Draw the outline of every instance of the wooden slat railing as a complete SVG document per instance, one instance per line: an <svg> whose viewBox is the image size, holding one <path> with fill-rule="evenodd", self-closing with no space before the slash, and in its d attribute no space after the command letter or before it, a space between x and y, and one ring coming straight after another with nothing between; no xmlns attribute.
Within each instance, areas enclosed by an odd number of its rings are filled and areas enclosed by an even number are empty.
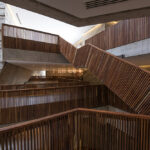
<svg viewBox="0 0 150 150"><path fill-rule="evenodd" d="M100 111L85 109L76 109L65 112L36 120L7 127L0 129L0 150L9 149L14 149L33 150L37 149L44 150L62 150L66 149L73 150L92 150L90 149L97 150L103 149L112 150L138 150L136 149L145 150L149 150L150 146L149 138L150 134L150 116L135 115L129 114L115 113L104 111Z"/></svg>
<svg viewBox="0 0 150 150"><path fill-rule="evenodd" d="M67 59L71 64L74 60L74 56L76 55L76 51L77 49L71 44L62 38L60 36L59 40L59 43L60 51Z"/></svg>
<svg viewBox="0 0 150 150"><path fill-rule="evenodd" d="M150 24L150 17L148 16L149 17L145 17L139 18L131 19L120 21L117 24L106 28L106 30L94 36L87 40L86 39L86 44L91 44L96 46L104 50L112 49L113 48L128 44L142 40L149 38L150 38L150 32L149 28Z"/></svg>
<svg viewBox="0 0 150 150"><path fill-rule="evenodd" d="M8 124L16 122L24 121L38 118L57 113L71 109L81 107L89 108L93 108L102 106L111 105L115 107L121 107L121 109L135 114L134 110L130 109L122 100L106 87L102 85L76 85L74 86L59 87L35 89L9 90L4 90L0 92L0 124Z"/></svg>
<svg viewBox="0 0 150 150"><path fill-rule="evenodd" d="M78 67L82 67L86 68L91 72L106 86L112 91L126 104L133 110L137 113L145 114L149 115L150 113L150 73L144 70L143 70L137 66L122 59L110 54L103 50L98 48L97 47L90 44L88 44L73 52L71 58L69 58L67 50L66 52L64 47L61 52L74 66ZM70 54L72 51L72 49L70 49Z"/></svg>
<svg viewBox="0 0 150 150"><path fill-rule="evenodd" d="M100 94L99 92L101 87L97 85L74 85L76 86L56 87L43 88L39 89L38 88L34 89L27 89L0 91L0 124L7 124L17 122L34 119L57 113L71 109L81 107L91 108L100 106L101 103Z"/></svg>
<svg viewBox="0 0 150 150"><path fill-rule="evenodd" d="M59 53L59 49L58 42L59 36L57 35L52 34L39 31L29 29L15 26L4 24L3 23L2 30L2 38L3 48L7 48L16 49L24 50L39 51L44 52Z"/></svg>
<svg viewBox="0 0 150 150"><path fill-rule="evenodd" d="M69 111L56 115L54 115L40 119L23 123L0 129L0 150L10 149L19 150L65 150L69 150L73 149L76 141L74 141L75 129L74 127L75 123L75 119L74 121L75 115L75 111Z"/></svg>
<svg viewBox="0 0 150 150"><path fill-rule="evenodd" d="M102 149L103 150L138 150L136 149L144 150L148 150L150 147L149 137L150 135L150 117L148 116L134 115L130 114L126 114L107 112L97 111L93 110L89 110L83 109L85 110L80 110L78 116L78 121L80 129L79 129L78 133L79 145L79 149L98 150Z"/></svg>

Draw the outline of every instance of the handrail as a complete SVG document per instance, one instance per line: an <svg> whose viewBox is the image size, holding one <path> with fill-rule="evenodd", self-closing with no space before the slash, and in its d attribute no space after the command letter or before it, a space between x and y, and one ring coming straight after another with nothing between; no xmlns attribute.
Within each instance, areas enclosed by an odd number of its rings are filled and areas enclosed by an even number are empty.
<svg viewBox="0 0 150 150"><path fill-rule="evenodd" d="M89 112L89 113L91 112L109 115L114 115L120 117L126 117L134 119L146 119L150 120L150 116L146 115L136 114L127 113L117 112L112 112L103 110L99 110L84 108L74 108L76 109L67 110L69 111L62 112L55 114L44 117L37 119L32 120L21 123L19 123L12 125L6 127L0 128L0 133L4 133L3 132L12 130L20 128L20 127L23 128L27 126L28 126L32 125L36 123L37 124L41 122L57 118L57 117L61 117L67 114L78 112L86 112L84 113Z"/></svg>
<svg viewBox="0 0 150 150"><path fill-rule="evenodd" d="M68 86L56 87L52 87L38 88L24 89L20 89L6 90L1 90L0 93L0 97L2 97L6 94L8 96L7 94L10 93L16 92L21 93L21 92L25 94L28 94L23 92L28 92L29 91L30 92L30 96L32 96L32 93L34 95L37 91L37 93L41 90L42 91L43 90L47 90L47 91L55 89L65 89L69 88L69 89L73 88L82 87L96 87L99 85L70 85ZM19 95L15 95L18 96L25 96L21 94ZM33 91L35 92L31 92L31 90Z"/></svg>
<svg viewBox="0 0 150 150"><path fill-rule="evenodd" d="M150 114L150 105L147 105L149 101L150 97L149 89L150 85L150 72L147 71L142 69L134 64L131 63L127 61L117 57L93 45L89 44L86 45L78 49L71 48L71 44L61 39L60 44L60 50L62 54L66 57L66 59L76 67L81 67L86 68L96 76L99 80L119 97L125 103L132 109L137 113L146 114ZM69 47L69 52L65 50L65 45L69 45L67 48Z"/></svg>
<svg viewBox="0 0 150 150"><path fill-rule="evenodd" d="M90 83L88 82L55 82L57 83L53 82L55 83L44 83L36 84L38 83L34 84L25 84L11 85L0 85L0 92L3 91L13 90L28 89L32 89L30 90L39 88L54 87L63 87L70 86L87 85Z"/></svg>
<svg viewBox="0 0 150 150"><path fill-rule="evenodd" d="M54 119L60 117L65 116L67 114L74 113L72 112L76 112L80 109L76 108L75 109L67 110L69 111L62 112L55 114L44 117L37 119L32 120L23 122L24 123L19 123L5 127L0 128L0 134L5 132L8 131L6 132L11 131L12 131L21 127L22 128L33 125L33 124L37 124L41 122L45 122L45 121Z"/></svg>
<svg viewBox="0 0 150 150"><path fill-rule="evenodd" d="M78 108L61 113L39 119L17 124L2 128L0 128L0 149L2 150L11 147L9 146L22 149L43 149L48 150L51 148L52 150L57 149L61 150L66 149L74 150L85 149L93 149L97 150L102 149L107 149L111 148L113 150L120 149L122 148L126 150L128 149L137 150L137 148L144 150L148 150L150 146L149 139L150 127L149 129L150 118L149 116L128 114L120 113L116 113L105 111L93 110Z"/></svg>

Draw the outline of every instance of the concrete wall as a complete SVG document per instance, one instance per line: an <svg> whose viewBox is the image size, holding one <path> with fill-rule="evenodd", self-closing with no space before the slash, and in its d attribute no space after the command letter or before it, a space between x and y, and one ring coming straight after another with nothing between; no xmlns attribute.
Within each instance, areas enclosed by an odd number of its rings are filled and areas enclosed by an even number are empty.
<svg viewBox="0 0 150 150"><path fill-rule="evenodd" d="M80 47L85 45L85 41L95 35L105 30L105 24L99 24L95 26L91 29L84 33L80 39L74 44L75 47L80 48Z"/></svg>
<svg viewBox="0 0 150 150"><path fill-rule="evenodd" d="M98 107L93 109L99 110L103 110L108 111L115 112L128 113L124 111L115 107L111 106L107 105L109 106Z"/></svg>
<svg viewBox="0 0 150 150"><path fill-rule="evenodd" d="M1 42L2 38L1 34L2 32L1 31L2 23L5 23L5 3L0 2L0 71L3 67L2 58L2 40Z"/></svg>
<svg viewBox="0 0 150 150"><path fill-rule="evenodd" d="M29 80L29 79L32 75L32 71L16 66L8 63L5 63L5 64L1 72L0 77L0 84L23 84Z"/></svg>
<svg viewBox="0 0 150 150"><path fill-rule="evenodd" d="M18 19L16 14L12 11L11 6L2 2L0 2L0 71L2 70L3 66L3 61L2 54L3 56L2 45L2 40L1 42L2 38L1 33L2 33L1 28L2 28L2 24L5 23L15 25L20 25L20 23Z"/></svg>
<svg viewBox="0 0 150 150"><path fill-rule="evenodd" d="M124 57L128 57L141 55L150 53L150 38L148 39L147 39L140 41L129 44L115 48L108 50L106 51L117 56L124 55L126 56Z"/></svg>
<svg viewBox="0 0 150 150"><path fill-rule="evenodd" d="M12 49L5 48L3 51L3 59L4 61L8 61L9 59L9 62L14 61L19 61L24 62L22 61L33 63L59 63L68 64L68 62L63 55L55 53L48 53L42 52L30 51L26 50Z"/></svg>

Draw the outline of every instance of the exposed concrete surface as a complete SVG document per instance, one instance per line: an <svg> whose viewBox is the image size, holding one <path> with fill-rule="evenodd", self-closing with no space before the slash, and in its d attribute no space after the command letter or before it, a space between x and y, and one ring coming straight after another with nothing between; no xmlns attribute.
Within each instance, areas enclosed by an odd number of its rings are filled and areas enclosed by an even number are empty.
<svg viewBox="0 0 150 150"><path fill-rule="evenodd" d="M7 60L12 61L10 60L15 61L13 60L18 61L22 61L31 62L29 63L34 62L32 63L36 62L41 63L39 62L48 63L59 63L68 64L68 62L63 55L56 53L48 53L42 52L30 51L26 50L14 49L4 48L3 51L3 61L9 61Z"/></svg>
<svg viewBox="0 0 150 150"><path fill-rule="evenodd" d="M73 67L71 64L67 63L68 64L58 63L59 64L55 63L43 62L31 62L27 61L29 62L25 61L15 61L9 60L11 61L7 61L8 63L18 66L25 68L29 70L35 71L39 71L48 70L46 71L50 70L55 67L62 67L60 68L67 67Z"/></svg>
<svg viewBox="0 0 150 150"><path fill-rule="evenodd" d="M112 106L111 106L107 105L109 106L98 107L93 109L102 110L115 112L127 113L127 112Z"/></svg>
<svg viewBox="0 0 150 150"><path fill-rule="evenodd" d="M5 64L0 74L0 84L23 84L29 80L29 79L32 75L32 71L16 66L8 63L5 63Z"/></svg>
<svg viewBox="0 0 150 150"><path fill-rule="evenodd" d="M107 50L107 52L108 52L117 56L124 55L126 57L136 56L145 54L149 54L150 52L150 38L148 39L142 40L140 41L125 45L115 48Z"/></svg>
<svg viewBox="0 0 150 150"><path fill-rule="evenodd" d="M150 65L150 54L143 54L145 55L141 55L129 57L125 58L125 60L129 61L139 66L148 65Z"/></svg>
<svg viewBox="0 0 150 150"><path fill-rule="evenodd" d="M137 8L136 10L135 8L131 10L127 10L125 11L121 10L115 13L111 13L107 14L107 13L103 15L98 15L96 12L96 15L94 17L80 18L62 11L52 7L46 6L48 5L43 5L39 2L34 0L27 0L23 1L19 0L2 0L2 1L18 7L20 7L34 12L42 14L49 17L54 18L58 20L60 20L67 23L78 26L82 26L94 24L107 22L112 21L114 21L132 18L138 17L149 16L150 12L149 6L145 6L144 8L139 7L139 9ZM136 6L136 1L135 4Z"/></svg>

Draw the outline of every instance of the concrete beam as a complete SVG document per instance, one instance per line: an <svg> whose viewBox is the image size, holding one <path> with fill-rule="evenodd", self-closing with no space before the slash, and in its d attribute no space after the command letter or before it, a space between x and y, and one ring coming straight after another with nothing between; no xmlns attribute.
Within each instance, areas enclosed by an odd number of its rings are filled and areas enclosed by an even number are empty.
<svg viewBox="0 0 150 150"><path fill-rule="evenodd" d="M55 8L45 5L33 0L2 0L3 2L19 7L35 12L49 17L54 18L61 21L77 26L82 26L91 25L99 23L105 23L105 22L121 20L125 19L141 17L145 16L149 16L150 12L150 7L143 8L139 9L135 9L128 11L122 11L115 13L108 14L102 15L86 18L79 18L75 16L69 14L65 12L59 10Z"/></svg>
<svg viewBox="0 0 150 150"><path fill-rule="evenodd" d="M61 64L69 64L68 62L62 54L56 53L49 53L34 51L23 50L17 49L4 48L3 51L3 61L13 61L17 62L21 61L28 62L35 64L37 61L37 64L41 63L50 64L48 63Z"/></svg>

